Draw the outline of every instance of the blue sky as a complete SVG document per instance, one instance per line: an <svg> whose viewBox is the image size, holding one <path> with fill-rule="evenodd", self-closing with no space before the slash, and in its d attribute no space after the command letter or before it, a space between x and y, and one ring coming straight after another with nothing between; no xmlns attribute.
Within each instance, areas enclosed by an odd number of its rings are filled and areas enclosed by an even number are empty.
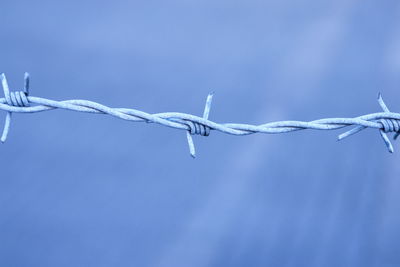
<svg viewBox="0 0 400 267"><path fill-rule="evenodd" d="M184 132L155 125L131 123L110 117L57 110L38 114L15 114L8 142L0 147L0 266L396 266L400 264L400 217L397 204L400 200L400 147L394 142L395 153L389 155L377 131L369 129L338 143L335 138L341 131L304 131L280 135L256 135L236 137L213 131L209 137L194 136L198 156L194 161L189 155ZM380 91L389 107L396 112L396 100L400 95L400 4L395 1L217 1L176 0L172 1L37 1L1 0L0 72L6 72L12 91L23 87L23 72L31 72L31 95L58 100L73 99L89 99L109 106L135 108L151 113L175 111L201 115L208 92L215 92L209 119L215 121L259 124L279 120L310 120L328 117L351 117L381 111L376 99Z"/></svg>

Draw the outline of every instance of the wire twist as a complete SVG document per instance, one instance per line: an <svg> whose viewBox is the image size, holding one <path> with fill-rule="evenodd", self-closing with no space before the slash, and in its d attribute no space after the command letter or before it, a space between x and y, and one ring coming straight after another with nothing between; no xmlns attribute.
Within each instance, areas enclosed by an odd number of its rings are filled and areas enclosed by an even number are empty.
<svg viewBox="0 0 400 267"><path fill-rule="evenodd" d="M111 108L98 103L86 100L74 100L56 101L44 98L29 96L29 85L30 81L29 74L25 73L24 82L25 80L23 91L10 92L6 77L3 73L0 76L5 98L0 98L0 109L7 112L3 133L1 137L2 142L6 141L10 128L12 113L33 113L59 109L98 114L105 114L129 121L155 123L177 129L185 130L191 156L194 158L196 153L192 136L194 135L209 136L212 129L228 134L235 135L245 135L257 133L275 134L284 133L308 129L323 130L333 130L355 125L354 128L338 136L338 141L357 133L367 128L371 128L378 129L381 136L389 151L393 153L394 149L387 135L389 133L395 133L394 140L400 135L400 113L394 113L389 110L383 100L381 94L378 95L378 102L383 110L383 112L369 114L353 118L329 118L316 120L308 122L298 121L280 121L257 125L233 123L217 123L208 119L213 97L213 93L208 95L202 117L184 113L170 112L152 114L134 109L122 108Z"/></svg>

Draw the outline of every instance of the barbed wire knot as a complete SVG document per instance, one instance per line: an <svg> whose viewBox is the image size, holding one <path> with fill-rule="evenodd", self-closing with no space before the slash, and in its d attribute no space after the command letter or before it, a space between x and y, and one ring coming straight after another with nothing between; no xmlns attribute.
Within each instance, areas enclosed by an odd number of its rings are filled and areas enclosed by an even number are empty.
<svg viewBox="0 0 400 267"><path fill-rule="evenodd" d="M9 89L8 83L5 75L3 72L0 76L2 84L4 94L6 101L7 104L11 106L20 107L29 107L30 105L28 98L27 98L29 94L29 84L30 82L29 73L25 72L24 77L24 87L23 91L19 91L11 92ZM6 118L2 135L0 140L4 143L7 139L10 127L12 116L12 112L8 111L6 115Z"/></svg>
<svg viewBox="0 0 400 267"><path fill-rule="evenodd" d="M188 130L191 135L198 135L205 136L209 136L210 132L210 127L207 126L197 122L195 122L188 120L184 120L186 125L189 127L189 130Z"/></svg>
<svg viewBox="0 0 400 267"><path fill-rule="evenodd" d="M382 119L378 121L380 122L382 126L382 130L386 133L394 132L398 133L400 130L400 120L394 119Z"/></svg>
<svg viewBox="0 0 400 267"><path fill-rule="evenodd" d="M400 134L400 120L398 119L390 118L386 118L384 119L380 119L376 121L381 125L381 126L379 130L381 136L390 153L394 153L394 148L387 135L387 133L394 132L396 133L394 137L395 141ZM357 127L350 130L340 135L339 134L338 140L341 140L345 138L361 131L367 128L366 126L357 126ZM389 113L390 113L390 111L383 99L381 93L379 93L378 96L378 102L384 112Z"/></svg>
<svg viewBox="0 0 400 267"><path fill-rule="evenodd" d="M184 120L189 129L188 130L186 134L189 147L190 155L194 158L196 155L194 144L192 136L193 135L209 136L210 132L210 127L207 126L203 124L189 120ZM205 108L203 114L203 119L208 120L210 110L213 96L213 93L210 93L207 98Z"/></svg>

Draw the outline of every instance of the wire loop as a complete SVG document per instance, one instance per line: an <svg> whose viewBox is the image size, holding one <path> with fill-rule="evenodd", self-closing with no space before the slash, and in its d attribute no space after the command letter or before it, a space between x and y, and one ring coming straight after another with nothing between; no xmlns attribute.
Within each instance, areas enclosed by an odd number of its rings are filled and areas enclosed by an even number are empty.
<svg viewBox="0 0 400 267"><path fill-rule="evenodd" d="M399 132L400 130L400 120L392 119L382 119L378 121L382 124L382 128L385 133L395 132Z"/></svg>
<svg viewBox="0 0 400 267"><path fill-rule="evenodd" d="M9 92L9 96L10 102L8 102L9 105L19 107L26 107L30 106L30 104L27 98L27 96L25 92L21 91L18 91L14 92Z"/></svg>
<svg viewBox="0 0 400 267"><path fill-rule="evenodd" d="M200 123L189 121L191 120L184 120L186 124L189 128L189 130L188 130L191 135L198 135L205 136L209 136L210 132L210 127L207 126Z"/></svg>

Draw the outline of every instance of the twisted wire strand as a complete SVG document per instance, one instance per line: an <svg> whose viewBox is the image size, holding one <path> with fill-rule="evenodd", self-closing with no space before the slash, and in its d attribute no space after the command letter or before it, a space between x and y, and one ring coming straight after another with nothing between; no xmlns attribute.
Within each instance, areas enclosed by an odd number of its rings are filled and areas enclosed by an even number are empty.
<svg viewBox="0 0 400 267"><path fill-rule="evenodd" d="M7 112L4 129L1 139L2 143L6 141L8 135L11 122L12 113L33 113L61 109L89 113L110 115L127 121L154 123L177 129L185 130L189 147L190 153L195 158L195 149L192 135L210 136L211 129L233 135L246 135L258 133L273 134L285 133L307 129L322 130L335 130L350 126L356 126L356 127L338 136L338 141L357 133L367 128L371 128L378 129L389 151L393 153L394 149L386 133L395 133L394 140L400 135L400 113L394 113L389 110L383 100L381 94L378 95L378 101L384 112L373 113L353 118L329 118L316 120L307 122L299 121L281 121L268 123L259 125L255 125L236 123L217 123L208 119L212 101L213 93L209 94L207 98L205 108L202 117L184 113L174 112L168 112L151 114L139 110L127 108L113 108L94 102L86 100L71 100L57 101L44 98L29 96L29 74L25 72L25 78L24 88L22 91L10 92L5 74L0 75L5 97L0 99L0 109Z"/></svg>

